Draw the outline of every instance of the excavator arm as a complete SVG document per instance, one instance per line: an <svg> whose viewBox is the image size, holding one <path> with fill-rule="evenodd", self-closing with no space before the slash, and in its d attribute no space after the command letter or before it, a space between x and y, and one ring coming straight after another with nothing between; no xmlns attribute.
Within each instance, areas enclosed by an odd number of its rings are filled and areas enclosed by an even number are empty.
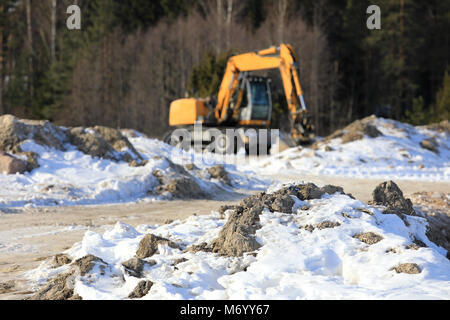
<svg viewBox="0 0 450 320"><path fill-rule="evenodd" d="M230 114L237 115L239 111L242 94L239 90L240 75L245 72L272 69L279 69L290 114L291 128L291 135L294 141L298 142L302 139L309 128L304 128L309 125L307 120L307 112L299 79L299 70L297 58L291 46L286 44L281 44L279 48L274 47L259 51L242 54L231 57L228 61L224 76L219 91L217 104L215 110L215 116L218 122L221 123L227 120ZM232 105L233 98L238 92L238 98L236 104Z"/></svg>

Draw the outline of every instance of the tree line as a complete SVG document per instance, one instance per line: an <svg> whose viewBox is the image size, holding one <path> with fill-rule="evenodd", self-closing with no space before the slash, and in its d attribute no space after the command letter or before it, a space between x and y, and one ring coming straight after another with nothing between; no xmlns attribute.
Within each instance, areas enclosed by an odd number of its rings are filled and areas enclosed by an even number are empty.
<svg viewBox="0 0 450 320"><path fill-rule="evenodd" d="M134 128L153 136L161 136L168 128L168 107L172 100L188 96L203 96L217 93L224 65L230 55L264 48L284 42L292 45L299 56L301 81L304 88L306 102L320 135L326 134L356 119L372 114L420 124L449 119L450 103L450 80L448 74L449 47L450 1L380 0L376 2L381 10L381 30L368 30L366 9L372 1L360 0L135 0L0 0L0 114L11 113L21 117L51 120L61 125L74 126L104 125L113 127ZM284 128L286 121L286 109L281 84L276 73L267 72L272 77L275 106L273 126ZM68 30L66 26L66 8L73 4L79 5L82 15L81 30Z"/></svg>

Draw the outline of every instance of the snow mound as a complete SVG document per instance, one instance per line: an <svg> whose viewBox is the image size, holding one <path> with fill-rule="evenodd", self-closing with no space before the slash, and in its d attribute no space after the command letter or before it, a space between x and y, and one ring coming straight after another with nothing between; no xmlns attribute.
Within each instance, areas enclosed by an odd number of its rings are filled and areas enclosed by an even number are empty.
<svg viewBox="0 0 450 320"><path fill-rule="evenodd" d="M149 138L142 134L131 130L122 131L105 127L83 128L67 128L55 126L46 121L31 121L17 119L11 116L2 116L0 122L6 125L0 129L0 146L13 153L19 158L31 154L35 155L37 163L35 170L21 174L8 175L0 173L0 210L6 211L14 207L24 207L99 204L182 198L219 198L238 189L258 190L268 185L268 180L258 179L254 171L241 172L233 165L205 159L172 147L158 140Z"/></svg>
<svg viewBox="0 0 450 320"><path fill-rule="evenodd" d="M289 172L324 175L343 176L350 176L356 178L394 179L415 180L442 181L450 181L450 132L444 122L438 125L422 126L416 127L396 121L372 116L355 122L325 138L321 139L309 148L292 148L255 163L261 169L261 173L277 173L285 171Z"/></svg>
<svg viewBox="0 0 450 320"><path fill-rule="evenodd" d="M50 262L43 262L40 267L28 273L28 278L36 283L42 283L50 279L66 279L68 275L77 274L72 280L70 289L73 297L85 299L125 299L136 297L144 299L450 299L450 262L445 256L447 251L430 241L426 236L427 220L419 216L382 213L382 207L369 206L342 193L340 189L324 187L319 194L313 184L303 186L286 186L273 192L280 196L291 195L293 201L279 213L273 206L278 196L262 193L258 198L267 204L260 212L253 236L259 245L256 250L237 256L220 255L207 249L220 235L221 231L234 214L234 209L213 212L206 216L193 216L183 221L176 221L167 225L143 225L136 228L120 223L103 235L88 231L81 241L64 253L74 260L86 259L104 262L103 269L94 267L86 274L75 273L75 264L54 268ZM163 238L176 245L171 246L161 242L154 254L140 262L139 278L125 269L123 263L133 258L146 234ZM243 199L242 206L255 200L255 196ZM193 247L204 248L197 250L188 250Z"/></svg>

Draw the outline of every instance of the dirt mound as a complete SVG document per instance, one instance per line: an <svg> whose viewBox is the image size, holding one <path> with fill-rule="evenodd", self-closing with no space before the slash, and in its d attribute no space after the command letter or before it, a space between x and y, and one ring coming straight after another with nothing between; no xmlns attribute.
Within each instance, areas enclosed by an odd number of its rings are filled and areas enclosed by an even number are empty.
<svg viewBox="0 0 450 320"><path fill-rule="evenodd" d="M150 290L153 284L154 283L148 280L142 280L144 281L140 281L134 290L130 293L128 297L131 299L136 299L144 297Z"/></svg>
<svg viewBox="0 0 450 320"><path fill-rule="evenodd" d="M22 143L27 140L31 140L40 145L54 148L58 150L65 151L64 144L68 142L74 145L83 153L93 156L117 161L136 162L136 165L140 165L143 159L126 137L119 130L111 128L98 126L91 128L69 128L67 129L53 125L48 121L40 121L19 119L11 115L4 115L0 117L0 151L10 152L18 155L23 154L28 158L27 170L31 170L38 167L37 159L39 155L28 152L24 152L21 148Z"/></svg>
<svg viewBox="0 0 450 320"><path fill-rule="evenodd" d="M450 133L450 121L446 120L444 120L439 123L435 123L424 126L424 127L428 129L433 130L440 132L446 132Z"/></svg>
<svg viewBox="0 0 450 320"><path fill-rule="evenodd" d="M331 140L337 138L341 138L343 144L362 139L366 136L373 138L375 138L383 135L377 128L374 124L376 117L373 115L353 122L342 129L337 130L327 137L323 138L323 140L317 141L310 147L315 150L319 149L322 145L326 144ZM333 149L327 145L325 151L332 151Z"/></svg>
<svg viewBox="0 0 450 320"><path fill-rule="evenodd" d="M152 260L147 262L139 258L134 257L122 263L122 264L125 268L125 270L129 275L135 277L140 278L142 277L142 273L146 265L147 266L152 266L156 264L156 262Z"/></svg>
<svg viewBox="0 0 450 320"><path fill-rule="evenodd" d="M123 136L119 130L105 127L97 126L93 128L85 128L79 127L68 129L66 133L70 143L74 145L82 152L91 156L118 161L130 162L134 160L139 162L142 161L142 156L138 153L125 136Z"/></svg>
<svg viewBox="0 0 450 320"><path fill-rule="evenodd" d="M23 155L27 158L26 169L25 171L30 171L38 167L38 155L32 152L24 152L21 147L22 143L27 140L32 140L40 145L54 148L58 150L64 150L63 146L65 137L64 130L54 125L47 121L39 121L19 119L11 115L0 116L0 151L9 152L18 155Z"/></svg>
<svg viewBox="0 0 450 320"><path fill-rule="evenodd" d="M210 250L221 255L230 256L241 256L246 252L256 251L260 246L255 237L256 230L260 229L259 216L265 207L272 212L276 211L286 213L292 213L292 209L295 202L293 196L301 200L317 199L326 193L343 192L343 188L332 186L328 186L320 188L311 183L285 187L273 193L268 194L264 192L256 195L244 198L239 205L232 207L225 207L222 211L234 209L227 222L221 230L217 239L214 240L210 246L203 246L203 248L194 248L198 250Z"/></svg>
<svg viewBox="0 0 450 320"><path fill-rule="evenodd" d="M79 296L74 294L74 287L75 281L78 276L84 276L90 272L95 266L99 266L100 272L103 275L108 264L98 257L91 255L87 255L79 259L78 259L70 265L69 271L58 275L52 279L42 288L29 299L34 300L77 300L81 299ZM54 262L58 260L58 264L66 264L70 259L69 257L62 255L58 255L54 257Z"/></svg>
<svg viewBox="0 0 450 320"><path fill-rule="evenodd" d="M210 197L210 195L203 191L203 190L198 183L196 178L182 166L174 163L165 157L164 160L168 162L169 170L163 172L160 170L156 170L152 173L158 180L160 185L153 191L157 194L182 199L206 199Z"/></svg>
<svg viewBox="0 0 450 320"><path fill-rule="evenodd" d="M11 115L0 116L0 150L8 152L17 153L21 153L20 144L24 141L30 139L41 145L52 147L59 150L63 150L64 133L62 129L53 125L47 121L43 121L25 120L19 119Z"/></svg>
<svg viewBox="0 0 450 320"><path fill-rule="evenodd" d="M160 244L167 245L173 248L178 248L178 246L173 242L167 239L152 234L148 234L140 241L138 249L136 253L136 257L143 259L150 257L155 254L158 250L158 245Z"/></svg>
<svg viewBox="0 0 450 320"><path fill-rule="evenodd" d="M392 181L386 181L377 186L372 193L373 197L373 202L378 205L382 205L386 207L384 213L404 214L411 215L417 215L413 208L411 200L404 198L403 193L397 185Z"/></svg>

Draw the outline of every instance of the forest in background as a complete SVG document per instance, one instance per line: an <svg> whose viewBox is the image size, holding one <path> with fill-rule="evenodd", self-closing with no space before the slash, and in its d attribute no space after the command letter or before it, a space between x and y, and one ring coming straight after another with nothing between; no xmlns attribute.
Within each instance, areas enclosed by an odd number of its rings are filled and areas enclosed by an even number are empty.
<svg viewBox="0 0 450 320"><path fill-rule="evenodd" d="M110 127L133 128L153 136L161 136L168 128L168 110L171 100L188 96L203 96L216 93L227 57L233 54L261 49L289 42L300 57L300 78L305 94L306 103L314 120L317 134L324 135L356 119L372 114L419 124L449 119L450 107L449 47L450 1L434 0L357 0L127 0L0 0L0 114L10 113L24 118L48 119L60 125L77 126L105 125ZM273 126L282 128L285 121L280 81L274 81L275 107ZM81 30L68 30L66 26L66 8L75 3L81 8ZM381 30L368 30L366 9L371 3L381 7Z"/></svg>

